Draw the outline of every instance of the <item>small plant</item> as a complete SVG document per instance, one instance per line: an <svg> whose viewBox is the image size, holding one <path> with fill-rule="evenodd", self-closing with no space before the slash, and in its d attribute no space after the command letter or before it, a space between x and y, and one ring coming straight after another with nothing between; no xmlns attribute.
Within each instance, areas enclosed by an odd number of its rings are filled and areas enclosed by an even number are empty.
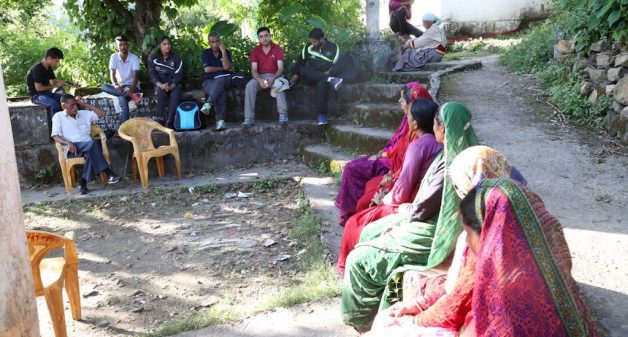
<svg viewBox="0 0 628 337"><path fill-rule="evenodd" d="M259 193L264 193L270 191L275 188L276 188L279 182L276 178L272 177L269 178L264 180L257 181L252 184L252 188Z"/></svg>
<svg viewBox="0 0 628 337"><path fill-rule="evenodd" d="M47 185L59 182L61 176L60 167L55 162L51 164L46 164L41 166L35 173L35 181L36 185Z"/></svg>
<svg viewBox="0 0 628 337"><path fill-rule="evenodd" d="M212 194L217 192L218 191L218 187L216 183L210 183L208 184L203 186L197 187L197 190L202 194Z"/></svg>
<svg viewBox="0 0 628 337"><path fill-rule="evenodd" d="M330 172L330 165L329 161L325 160L321 162L320 162L316 171L320 174L323 175L328 175Z"/></svg>

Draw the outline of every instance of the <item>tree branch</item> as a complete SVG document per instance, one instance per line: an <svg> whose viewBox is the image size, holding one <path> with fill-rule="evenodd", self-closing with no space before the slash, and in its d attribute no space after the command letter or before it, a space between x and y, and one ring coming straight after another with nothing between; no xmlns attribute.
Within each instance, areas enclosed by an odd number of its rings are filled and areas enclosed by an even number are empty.
<svg viewBox="0 0 628 337"><path fill-rule="evenodd" d="M103 0L104 5L109 8L113 10L116 15L123 17L126 21L130 22L134 22L134 18L131 12L124 6L122 4L119 0Z"/></svg>

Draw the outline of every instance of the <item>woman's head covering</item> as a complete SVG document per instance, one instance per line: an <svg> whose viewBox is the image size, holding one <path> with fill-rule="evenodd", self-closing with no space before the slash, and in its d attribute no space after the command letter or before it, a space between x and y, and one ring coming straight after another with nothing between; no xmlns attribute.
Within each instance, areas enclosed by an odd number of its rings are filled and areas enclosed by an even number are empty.
<svg viewBox="0 0 628 337"><path fill-rule="evenodd" d="M432 13L428 12L423 15L422 20L423 21L433 22L437 24L437 25L440 24L441 21L439 17Z"/></svg>
<svg viewBox="0 0 628 337"><path fill-rule="evenodd" d="M456 239L462 230L460 217L458 211L460 200L449 177L448 172L452 161L458 154L468 147L478 145L479 141L471 125L471 113L461 104L457 102L449 102L441 106L439 113L439 119L445 126L445 140L444 149L445 171L445 177L441 207L429 256L427 266L429 268L437 266L447 258L455 246Z"/></svg>
<svg viewBox="0 0 628 337"><path fill-rule="evenodd" d="M483 224L477 255L472 307L477 336L600 336L596 325L580 294L577 284L571 276L571 256L560 224L545 208L542 200L527 188L507 178L485 179L480 185L476 197L476 213Z"/></svg>
<svg viewBox="0 0 628 337"><path fill-rule="evenodd" d="M506 158L503 154L496 150L487 146L477 145L468 148L461 152L452 162L448 173L454 188L461 199L473 188L479 184L482 180L487 179L501 177L509 177L522 183L523 185L527 183L521 174L513 167L508 163Z"/></svg>
<svg viewBox="0 0 628 337"><path fill-rule="evenodd" d="M410 102L413 102L418 99L428 99L433 100L433 99L428 90L423 86L419 84L419 85L413 87L410 93Z"/></svg>

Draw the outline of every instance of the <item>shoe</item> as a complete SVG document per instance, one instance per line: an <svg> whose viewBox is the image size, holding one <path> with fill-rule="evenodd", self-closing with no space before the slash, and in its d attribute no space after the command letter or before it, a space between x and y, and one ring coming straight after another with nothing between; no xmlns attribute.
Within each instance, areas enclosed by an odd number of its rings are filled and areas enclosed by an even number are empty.
<svg viewBox="0 0 628 337"><path fill-rule="evenodd" d="M80 186L80 187L79 191L80 195L84 195L88 194L90 190L85 186Z"/></svg>
<svg viewBox="0 0 628 337"><path fill-rule="evenodd" d="M204 103L201 109L201 112L206 115L209 115L211 108L211 103L207 102L205 103Z"/></svg>
<svg viewBox="0 0 628 337"><path fill-rule="evenodd" d="M279 124L283 126L287 126L288 124L288 116L284 114L285 115L280 115L279 118Z"/></svg>
<svg viewBox="0 0 628 337"><path fill-rule="evenodd" d="M227 127L226 122L225 124L224 120L220 120L218 121L217 121L215 129L218 131L225 130Z"/></svg>
<svg viewBox="0 0 628 337"><path fill-rule="evenodd" d="M114 176L113 174L109 176L108 180L108 184L114 184L120 181L121 178L119 176L115 175Z"/></svg>
<svg viewBox="0 0 628 337"><path fill-rule="evenodd" d="M256 122L252 119L245 119L243 123L240 125L247 128L253 126L255 123Z"/></svg>
<svg viewBox="0 0 628 337"><path fill-rule="evenodd" d="M318 120L318 125L326 125L328 124L328 120L326 115L320 114L318 117L317 122Z"/></svg>
<svg viewBox="0 0 628 337"><path fill-rule="evenodd" d="M143 97L143 93L133 93L131 98L134 103L138 103L142 98Z"/></svg>
<svg viewBox="0 0 628 337"><path fill-rule="evenodd" d="M330 77L329 81L332 86L335 90L339 90L339 88L343 80L342 78Z"/></svg>
<svg viewBox="0 0 628 337"><path fill-rule="evenodd" d="M129 112L133 112L137 110L138 108L135 102L135 101L132 100L128 102L129 110Z"/></svg>

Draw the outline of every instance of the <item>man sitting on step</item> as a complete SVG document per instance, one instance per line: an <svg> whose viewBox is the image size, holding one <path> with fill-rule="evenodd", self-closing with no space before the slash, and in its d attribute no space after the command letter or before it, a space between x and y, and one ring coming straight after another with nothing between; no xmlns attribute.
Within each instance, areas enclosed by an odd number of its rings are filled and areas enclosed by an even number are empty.
<svg viewBox="0 0 628 337"><path fill-rule="evenodd" d="M80 194L88 194L87 182L92 180L93 176L104 171L108 176L108 184L116 184L121 178L113 173L103 155L101 147L92 140L91 135L91 124L105 115L104 111L97 107L87 104L71 95L66 95L61 98L61 106L63 110L52 117L52 130L51 137L57 142L63 145L66 153L67 158L83 156L85 160L82 176L80 180ZM78 110L79 106L83 110Z"/></svg>
<svg viewBox="0 0 628 337"><path fill-rule="evenodd" d="M314 28L309 33L309 43L305 45L293 70L293 75L289 83L295 84L301 76L307 84L315 86L316 90L316 94L315 98L318 116L318 125L327 125L328 105L329 92L331 88L338 90L343 81L354 80L357 78L357 70L351 58L345 55L341 56L338 46L324 37L324 32L319 28Z"/></svg>

